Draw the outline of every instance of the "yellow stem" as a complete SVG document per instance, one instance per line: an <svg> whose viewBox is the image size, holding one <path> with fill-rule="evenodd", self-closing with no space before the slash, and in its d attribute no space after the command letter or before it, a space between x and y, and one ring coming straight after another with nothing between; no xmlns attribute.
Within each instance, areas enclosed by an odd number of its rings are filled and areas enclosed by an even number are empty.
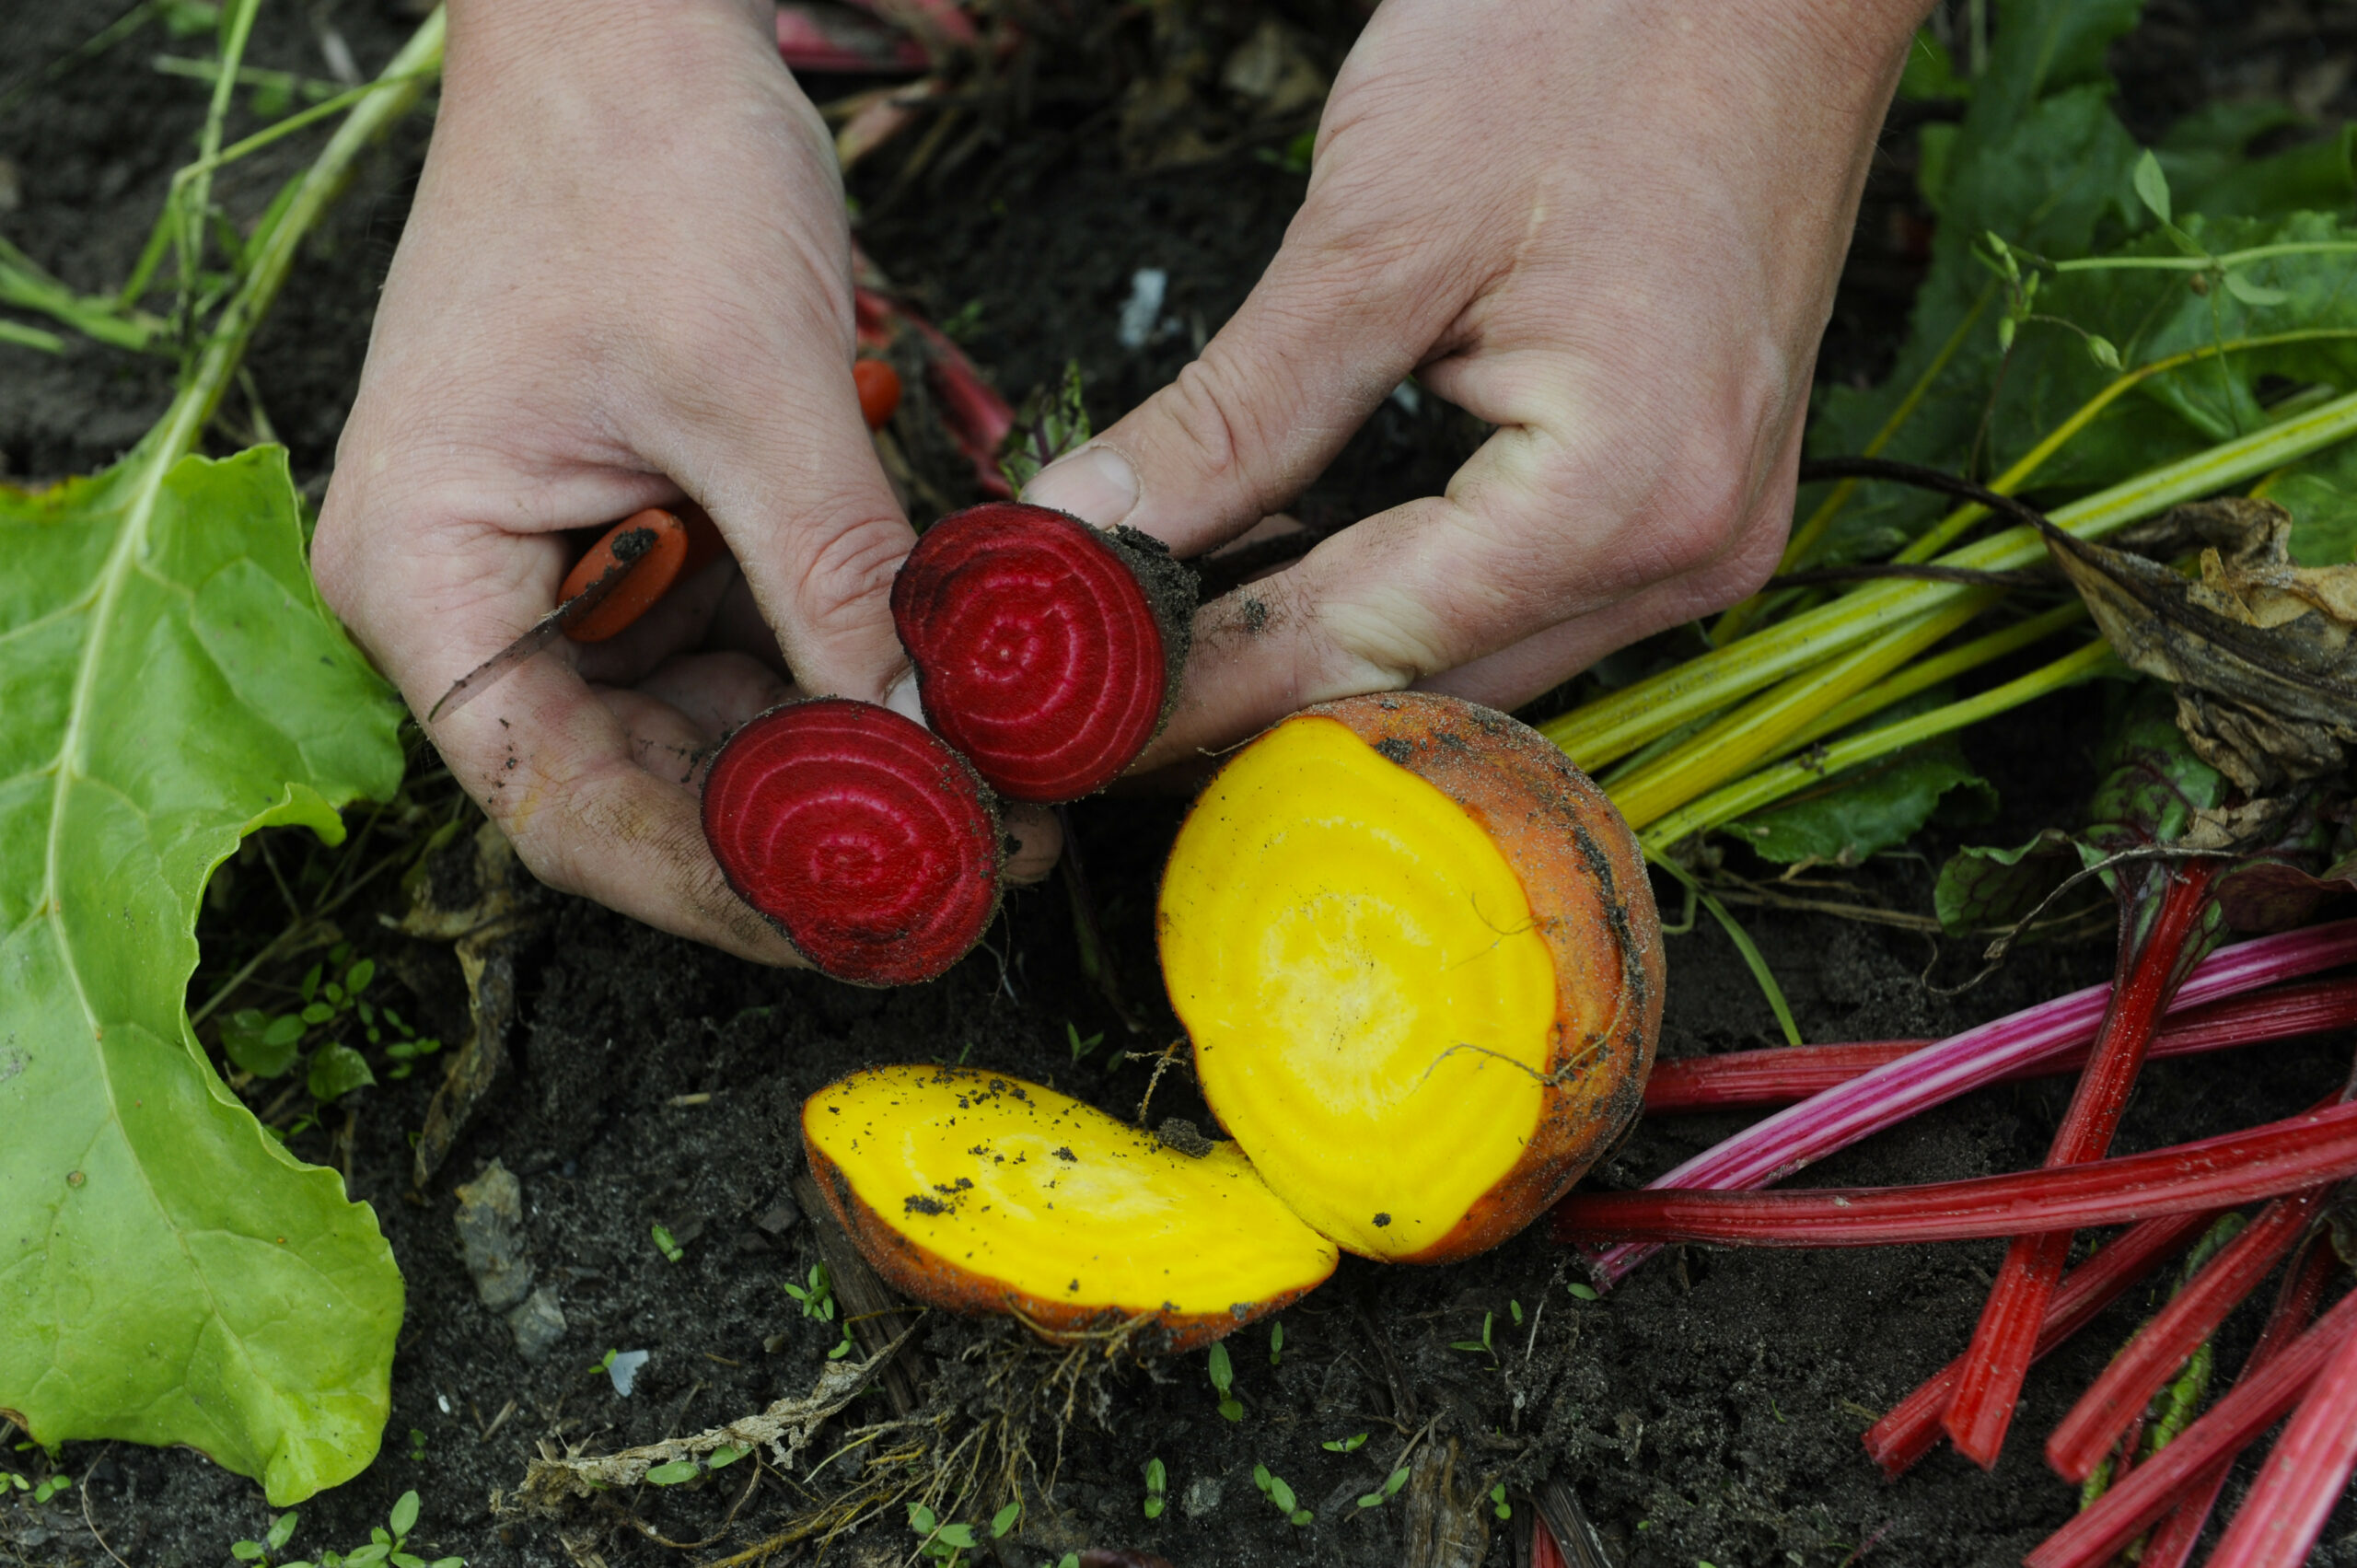
<svg viewBox="0 0 2357 1568"><path fill-rule="evenodd" d="M1856 766L1968 726L2095 675L2114 659L2107 643L2096 640L2039 669L1973 697L1835 743L1815 760L1766 769L1661 818L1639 836L1648 858L1658 855L1684 838L1740 818Z"/></svg>
<svg viewBox="0 0 2357 1568"><path fill-rule="evenodd" d="M2044 462L2120 397L2154 376L2228 353L2308 341L2357 337L2357 331L2346 329L2314 329L2258 338L2237 340L2187 352L2145 365L2115 379L1987 487L2001 494L2013 494ZM1893 557L1895 562L1914 563L1928 560L1987 514L1989 509L1976 503L1961 507Z"/></svg>
<svg viewBox="0 0 2357 1568"><path fill-rule="evenodd" d="M1826 661L1910 619L1956 601L1975 590L1958 585L1887 580L1865 585L1841 598L1762 630L1540 726L1542 732L1590 772L1712 710ZM2055 510L2052 521L2082 538L2099 538L2184 500L2212 494L2357 434L2357 394L2349 394L2290 419L2161 467ZM1980 570L2011 569L2039 560L2045 550L2034 529L2010 528L1953 552L1941 563Z"/></svg>
<svg viewBox="0 0 2357 1568"><path fill-rule="evenodd" d="M2049 634L2088 618L2084 601L2075 599L1910 666L1837 706L1792 740L1794 750L1845 728L1922 691L2044 639Z"/></svg>
<svg viewBox="0 0 2357 1568"><path fill-rule="evenodd" d="M1832 709L1875 684L1883 675L1948 635L1997 601L2003 590L1982 588L1901 625L1805 676L1787 682L1713 724L1661 761L1625 780L1608 793L1631 826L1640 829L1675 807L1750 770L1757 764L1797 743L1795 738Z"/></svg>

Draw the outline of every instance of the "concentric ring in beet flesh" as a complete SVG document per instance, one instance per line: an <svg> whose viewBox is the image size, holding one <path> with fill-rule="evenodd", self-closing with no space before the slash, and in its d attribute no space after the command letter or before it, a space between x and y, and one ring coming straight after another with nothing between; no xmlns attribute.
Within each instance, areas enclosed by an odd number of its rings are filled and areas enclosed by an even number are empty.
<svg viewBox="0 0 2357 1568"><path fill-rule="evenodd" d="M944 518L926 532L896 577L890 600L897 630L914 664L926 715L940 736L970 759L995 790L1011 798L1044 804L1075 799L1109 784L1142 752L1159 727L1171 685L1165 633L1147 588L1106 534L1060 511L1014 502L986 504Z"/></svg>
<svg viewBox="0 0 2357 1568"><path fill-rule="evenodd" d="M976 772L942 740L913 721L879 706L834 697L792 703L761 714L736 732L714 758L703 792L704 834L733 889L772 922L812 965L837 979L875 985L909 983L938 976L972 947L993 917L999 894L1000 838L996 813Z"/></svg>

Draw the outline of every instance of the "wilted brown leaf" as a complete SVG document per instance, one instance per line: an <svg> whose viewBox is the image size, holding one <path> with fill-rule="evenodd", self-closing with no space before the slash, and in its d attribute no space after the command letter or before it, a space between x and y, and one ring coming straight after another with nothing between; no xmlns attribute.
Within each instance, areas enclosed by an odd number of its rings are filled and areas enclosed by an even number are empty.
<svg viewBox="0 0 2357 1568"><path fill-rule="evenodd" d="M2199 545L2200 576L2189 578L2158 561L2045 528L2049 548L2123 661L2176 687L2179 726L2198 754L2253 796L2319 777L2342 766L2346 748L2357 744L2357 565L2303 569L2287 553L2291 515L2271 502L2230 498L2179 506L2141 531L2135 541L2165 553Z"/></svg>

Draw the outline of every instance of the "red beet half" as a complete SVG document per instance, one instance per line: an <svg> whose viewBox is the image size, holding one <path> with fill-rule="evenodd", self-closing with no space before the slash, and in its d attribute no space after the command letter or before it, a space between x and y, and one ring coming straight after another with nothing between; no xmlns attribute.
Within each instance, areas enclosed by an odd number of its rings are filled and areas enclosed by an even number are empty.
<svg viewBox="0 0 2357 1568"><path fill-rule="evenodd" d="M1008 502L987 504L945 517L925 533L896 577L890 600L897 630L914 664L925 713L937 732L967 757L999 794L1022 801L1056 804L1094 793L1120 775L1156 735L1176 698L1196 598L1193 575L1155 540L1132 529L1100 530L1048 507Z"/></svg>
<svg viewBox="0 0 2357 1568"><path fill-rule="evenodd" d="M735 732L714 759L702 800L704 834L733 889L774 924L813 966L835 979L871 985L910 984L943 973L976 944L997 909L1002 841L994 804L971 765L923 726L883 707L837 697L795 702L770 710Z"/></svg>

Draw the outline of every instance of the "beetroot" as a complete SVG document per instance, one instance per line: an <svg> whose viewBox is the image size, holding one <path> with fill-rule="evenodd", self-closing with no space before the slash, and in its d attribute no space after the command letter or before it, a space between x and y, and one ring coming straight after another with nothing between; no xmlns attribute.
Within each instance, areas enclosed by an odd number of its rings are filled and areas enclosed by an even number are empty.
<svg viewBox="0 0 2357 1568"><path fill-rule="evenodd" d="M932 725L1002 796L1027 802L1057 803L1092 794L1120 774L1158 732L1177 695L1194 601L1193 575L1152 538L1132 529L1099 530L1059 511L1016 502L985 504L944 518L926 532L895 579L890 602L897 630L914 664L925 713Z"/></svg>
<svg viewBox="0 0 2357 1568"><path fill-rule="evenodd" d="M813 966L836 979L873 985L908 984L939 975L974 946L996 912L1000 884L1001 832L994 802L971 766L924 727L884 707L838 698L793 702L762 714L734 733L714 759L703 794L704 834L733 889L772 922Z"/></svg>

